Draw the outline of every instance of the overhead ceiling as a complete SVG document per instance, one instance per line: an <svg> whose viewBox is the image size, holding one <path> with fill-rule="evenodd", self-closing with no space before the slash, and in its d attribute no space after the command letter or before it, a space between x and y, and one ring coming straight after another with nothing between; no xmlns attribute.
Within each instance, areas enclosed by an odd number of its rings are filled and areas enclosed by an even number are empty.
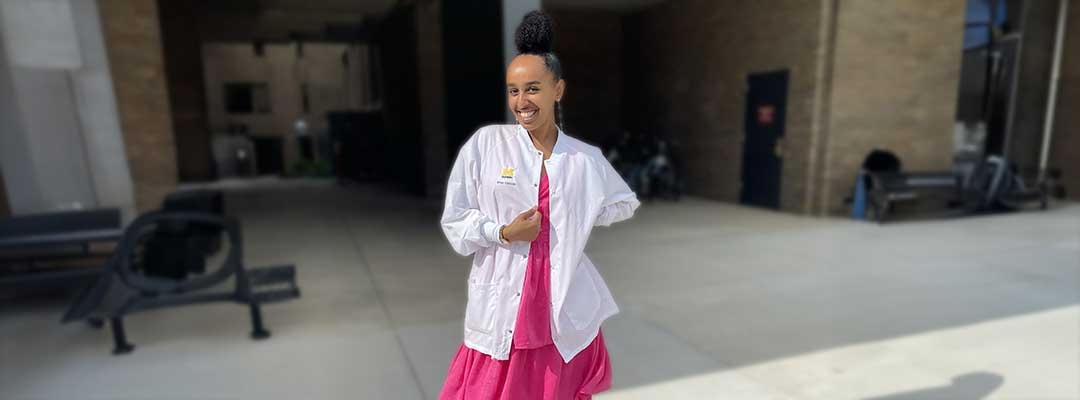
<svg viewBox="0 0 1080 400"><path fill-rule="evenodd" d="M339 13L351 15L364 15L375 16L383 14L399 1L397 0L226 0L222 1L212 0L193 0L201 3L203 9L212 14L237 15L252 15L271 10L278 12L287 12L299 14L330 14Z"/></svg>
<svg viewBox="0 0 1080 400"><path fill-rule="evenodd" d="M368 20L382 16L400 0L161 0L166 1L189 1L199 6L201 19L199 25L203 41L247 41L252 40L269 41L294 40L297 36L315 39L342 39L343 35L354 38Z"/></svg>
<svg viewBox="0 0 1080 400"><path fill-rule="evenodd" d="M257 0L261 7L265 9L290 10L313 12L341 12L370 15L381 15L399 1L397 0Z"/></svg>
<svg viewBox="0 0 1080 400"><path fill-rule="evenodd" d="M240 40L290 40L298 35L325 35L331 26L346 27L360 27L366 21L383 16L397 4L431 0L164 0L169 1L185 1L201 10L202 21L202 35L205 40L221 41ZM665 0L541 0L542 6L549 9L598 10L623 13L661 3ZM462 0L442 0L445 7L457 4Z"/></svg>
<svg viewBox="0 0 1080 400"><path fill-rule="evenodd" d="M622 12L635 10L662 3L665 0L542 0L543 7L547 7L563 9L586 9L609 10Z"/></svg>
<svg viewBox="0 0 1080 400"><path fill-rule="evenodd" d="M354 15L358 14L374 16L382 15L401 0L229 0L223 1L203 0L213 11L246 13L257 10L281 10L294 11L300 13L345 13ZM608 10L621 12L634 10L661 3L665 0L541 0L543 7L565 9L579 9ZM453 4L454 0L445 0L444 6Z"/></svg>

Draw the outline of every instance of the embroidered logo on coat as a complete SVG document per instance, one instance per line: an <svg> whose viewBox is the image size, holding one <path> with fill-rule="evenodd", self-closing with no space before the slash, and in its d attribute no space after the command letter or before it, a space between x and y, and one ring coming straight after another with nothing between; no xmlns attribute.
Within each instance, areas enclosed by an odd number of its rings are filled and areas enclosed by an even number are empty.
<svg viewBox="0 0 1080 400"><path fill-rule="evenodd" d="M514 178L515 173L515 169L511 167L503 167L500 178L495 182L500 185L504 185L517 186Z"/></svg>

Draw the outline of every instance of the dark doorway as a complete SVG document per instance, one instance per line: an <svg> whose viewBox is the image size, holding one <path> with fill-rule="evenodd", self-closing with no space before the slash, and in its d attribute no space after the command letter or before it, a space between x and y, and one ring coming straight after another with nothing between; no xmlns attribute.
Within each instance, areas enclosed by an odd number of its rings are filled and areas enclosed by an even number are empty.
<svg viewBox="0 0 1080 400"><path fill-rule="evenodd" d="M747 79L747 87L745 107L745 132L742 169L742 185L740 203L779 210L782 167L782 144L784 133L789 76L789 70L773 72L750 74Z"/></svg>
<svg viewBox="0 0 1080 400"><path fill-rule="evenodd" d="M202 54L202 37L197 33L208 3L203 0L157 0L160 23L161 46L164 62L179 181L184 182L210 181L218 177L211 144L212 138L205 93L204 60Z"/></svg>
<svg viewBox="0 0 1080 400"><path fill-rule="evenodd" d="M347 178L357 182L370 181L386 178L389 171L385 168L388 156L403 156L414 157L422 153L418 150L404 154L386 154L388 148L383 127L383 117L382 112L337 111L328 113L331 140L335 143L334 169L339 178ZM409 162L419 162L410 158Z"/></svg>
<svg viewBox="0 0 1080 400"><path fill-rule="evenodd" d="M284 163L283 143L280 137L252 136L252 140L254 145L256 156L256 173L259 175L284 175L285 170Z"/></svg>
<svg viewBox="0 0 1080 400"><path fill-rule="evenodd" d="M473 0L465 2L446 2L442 8L445 87L446 99L447 152L450 161L455 158L460 147L479 127L493 123L506 123L505 68L502 51L502 0ZM511 21L516 25L520 21Z"/></svg>
<svg viewBox="0 0 1080 400"><path fill-rule="evenodd" d="M390 11L380 25L377 35L383 80L382 87L394 89L384 92L383 109L384 136L380 138L365 137L371 143L379 143L383 145L381 157L387 164L378 167L387 174L385 178L399 189L412 194L423 195L425 191L424 178L423 131L418 81L418 64L416 28L416 5L401 5Z"/></svg>

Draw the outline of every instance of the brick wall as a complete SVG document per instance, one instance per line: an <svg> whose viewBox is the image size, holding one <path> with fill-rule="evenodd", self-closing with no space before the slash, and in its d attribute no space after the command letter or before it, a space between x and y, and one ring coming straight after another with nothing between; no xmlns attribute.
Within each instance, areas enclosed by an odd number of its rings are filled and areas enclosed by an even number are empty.
<svg viewBox="0 0 1080 400"><path fill-rule="evenodd" d="M165 76L156 0L99 0L100 13L128 161L135 189L136 206L140 211L158 207L166 194L175 188L177 180L177 168L168 94Z"/></svg>
<svg viewBox="0 0 1080 400"><path fill-rule="evenodd" d="M806 202L811 140L817 107L822 53L822 2L799 0L718 1L706 0L672 0L626 17L627 74L623 90L626 96L624 120L629 129L672 135L680 141L686 166L687 189L693 194L730 202L738 201L741 179L744 97L747 74L787 69L790 73L780 209L802 213Z"/></svg>
<svg viewBox="0 0 1080 400"><path fill-rule="evenodd" d="M781 186L781 210L811 214L842 213L856 173L865 155L875 147L892 149L910 169L945 170L951 167L952 139L962 44L964 2L847 0L794 1L784 0L718 2L698 0L672 0L623 18L625 61L623 122L627 128L672 135L681 142L686 168L687 188L691 193L732 203L738 200L741 180L745 77L752 73L785 69L790 71L787 122L783 146L784 162Z"/></svg>
<svg viewBox="0 0 1080 400"><path fill-rule="evenodd" d="M621 14L612 11L565 9L545 9L554 21L555 37L555 51L561 61L567 86L565 95L561 103L563 107L564 129L571 135L594 144L605 144L607 139L621 131L624 92L623 27Z"/></svg>
<svg viewBox="0 0 1080 400"><path fill-rule="evenodd" d="M1074 111L1080 108L1080 4L1073 3L1069 6L1060 75L1049 166L1062 168L1062 179L1070 198L1074 200L1080 200L1080 139L1080 114Z"/></svg>
<svg viewBox="0 0 1080 400"><path fill-rule="evenodd" d="M899 156L908 170L949 170L951 166L954 119L959 78L965 5L963 1L911 0L882 1L874 0L839 0L837 4L836 29L827 139L822 145L826 146L818 202L814 208L816 212L841 213L846 210L841 200L851 192L855 175L867 153L874 148L889 148Z"/></svg>

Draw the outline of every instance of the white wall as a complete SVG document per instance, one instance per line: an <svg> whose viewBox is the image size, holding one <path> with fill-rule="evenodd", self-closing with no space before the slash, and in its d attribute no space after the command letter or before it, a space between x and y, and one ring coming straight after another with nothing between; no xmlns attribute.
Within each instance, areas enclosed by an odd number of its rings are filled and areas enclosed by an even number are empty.
<svg viewBox="0 0 1080 400"><path fill-rule="evenodd" d="M23 116L21 132L30 136L25 151L29 153L31 161L29 165L36 173L36 178L40 182L38 187L45 202L28 211L46 211L68 209L95 208L98 204L92 185L92 176L89 170L69 74L61 70L16 67L11 69L18 101L18 112ZM16 213L20 213L21 209L15 208Z"/></svg>
<svg viewBox="0 0 1080 400"><path fill-rule="evenodd" d="M24 133L23 120L16 95L14 78L11 65L8 60L7 51L0 51L0 170L4 175L4 181L7 198L12 214L31 212L40 207L44 202L43 194L40 190L32 155L28 150L30 137ZM4 33L0 32L0 40Z"/></svg>
<svg viewBox="0 0 1080 400"><path fill-rule="evenodd" d="M99 207L114 207L123 209L130 216L135 212L134 187L129 169L113 84L96 0L73 0L73 9L82 57L82 68L71 72L74 93L87 156L87 164L94 182L95 193Z"/></svg>
<svg viewBox="0 0 1080 400"><path fill-rule="evenodd" d="M0 23L5 33L5 40L10 62L18 66L37 68L64 69L75 69L80 67L81 59L74 21L73 6L71 0L1 0L0 5Z"/></svg>
<svg viewBox="0 0 1080 400"><path fill-rule="evenodd" d="M77 208L119 207L130 217L134 212L134 195L107 62L96 0L48 0L53 5L66 4L71 13L41 18L34 24L7 25L0 31L3 47L0 53L0 161L12 213L17 215ZM38 40L27 40L24 36L37 34L42 31L77 32L76 36L54 35L52 44L47 45ZM17 10L29 0L2 0L0 12ZM79 60L70 60L73 48ZM48 24L58 25L49 30L42 27ZM69 50L57 53L56 48ZM66 40L76 43L57 43Z"/></svg>

